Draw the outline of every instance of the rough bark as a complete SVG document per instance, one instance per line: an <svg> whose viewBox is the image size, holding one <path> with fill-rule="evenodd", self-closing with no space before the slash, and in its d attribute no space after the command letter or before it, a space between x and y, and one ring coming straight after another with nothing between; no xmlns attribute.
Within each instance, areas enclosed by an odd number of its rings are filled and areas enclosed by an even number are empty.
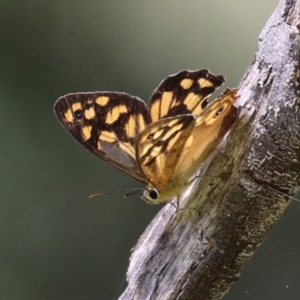
<svg viewBox="0 0 300 300"><path fill-rule="evenodd" d="M179 210L176 214L173 205L166 205L150 224L133 250L127 275L128 286L119 299L146 299L221 299L233 282L237 280L241 269L257 248L266 238L269 232L276 223L291 200L287 195L295 195L295 187L300 186L300 124L299 55L300 45L299 26L300 0L281 0L278 6L260 35L258 49L253 62L239 85L238 119L225 143L217 152L204 177L195 182L191 190L182 197L179 205L193 207L199 210L201 214L192 209Z"/></svg>

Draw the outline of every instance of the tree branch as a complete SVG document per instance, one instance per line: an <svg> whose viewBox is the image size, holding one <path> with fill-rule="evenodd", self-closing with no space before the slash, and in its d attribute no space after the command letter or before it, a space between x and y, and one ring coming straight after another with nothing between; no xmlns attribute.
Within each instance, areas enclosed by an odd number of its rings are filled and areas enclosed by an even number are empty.
<svg viewBox="0 0 300 300"><path fill-rule="evenodd" d="M278 6L263 30L259 39L259 47L254 60L240 84L238 104L239 110L238 119L231 132L225 147L219 149L212 162L207 169L206 176L194 184L191 190L182 197L180 207L189 206L200 210L201 214L192 209L181 210L176 214L173 205L166 205L153 220L141 237L132 254L127 274L128 286L119 299L220 299L228 290L231 284L238 279L241 269L257 248L266 238L268 233L278 220L290 201L290 197L286 196L295 194L295 187L300 185L300 140L299 55L300 43L299 30L300 0L281 0ZM226 178L219 178L220 174L226 174Z"/></svg>

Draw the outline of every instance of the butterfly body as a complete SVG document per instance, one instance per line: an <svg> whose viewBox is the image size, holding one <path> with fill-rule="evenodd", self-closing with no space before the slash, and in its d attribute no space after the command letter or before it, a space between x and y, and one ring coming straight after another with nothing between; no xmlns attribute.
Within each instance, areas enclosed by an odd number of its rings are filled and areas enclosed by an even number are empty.
<svg viewBox="0 0 300 300"><path fill-rule="evenodd" d="M170 76L161 83L151 96L148 106L140 99L125 93L107 92L81 93L69 94L58 99L55 105L55 112L59 120L66 130L82 145L96 156L127 173L138 180L148 184L142 197L148 202L153 203L164 202L178 195L188 187L191 178L210 154L217 146L234 121L236 110L233 104L236 98L236 91L227 91L213 102L208 104L207 99L213 91L225 82L223 77L210 74L208 70L200 70L198 71L183 71L174 75Z"/></svg>

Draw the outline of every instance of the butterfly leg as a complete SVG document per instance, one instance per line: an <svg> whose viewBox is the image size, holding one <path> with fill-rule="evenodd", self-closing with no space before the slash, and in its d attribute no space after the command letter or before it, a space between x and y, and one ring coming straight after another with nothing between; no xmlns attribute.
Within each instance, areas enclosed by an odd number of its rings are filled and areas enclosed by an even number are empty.
<svg viewBox="0 0 300 300"><path fill-rule="evenodd" d="M176 203L177 209L176 213L177 212L180 210L184 210L191 209L196 211L200 214L199 215L201 214L200 211L193 207L188 206L186 207L180 208L180 200L181 198L179 194L176 198Z"/></svg>
<svg viewBox="0 0 300 300"><path fill-rule="evenodd" d="M194 177L194 178L189 181L189 185L190 184L194 181L199 178L208 177L210 177L214 179L215 178L219 178L223 180L225 180L230 177L230 174L224 173L220 173L222 174L214 176L206 175L198 175Z"/></svg>
<svg viewBox="0 0 300 300"><path fill-rule="evenodd" d="M177 195L176 199L176 203L173 202L173 199L169 201L169 204L173 206L175 209L175 213L176 213L180 210L181 210L179 207L179 200Z"/></svg>
<svg viewBox="0 0 300 300"><path fill-rule="evenodd" d="M169 201L169 204L173 206L175 209L175 213L178 213L179 211L183 211L187 209L191 209L196 211L200 216L201 214L201 212L197 209L193 207L189 207L189 206L182 208L180 208L180 196L179 194L176 198L176 202L175 203L171 201Z"/></svg>

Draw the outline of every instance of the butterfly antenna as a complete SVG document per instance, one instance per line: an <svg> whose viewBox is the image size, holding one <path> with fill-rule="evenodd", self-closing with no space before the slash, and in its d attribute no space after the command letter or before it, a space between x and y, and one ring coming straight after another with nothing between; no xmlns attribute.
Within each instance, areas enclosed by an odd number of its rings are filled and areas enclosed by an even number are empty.
<svg viewBox="0 0 300 300"><path fill-rule="evenodd" d="M129 192L125 194L124 197L125 199L128 196L133 194L141 190L143 190L143 188L135 188L133 189L118 191L110 192L98 193L90 195L89 198L100 197L107 195L110 195L120 193Z"/></svg>
<svg viewBox="0 0 300 300"><path fill-rule="evenodd" d="M124 195L124 198L126 198L126 197L134 194L141 190L145 190L142 188L139 188L131 190L131 192Z"/></svg>

